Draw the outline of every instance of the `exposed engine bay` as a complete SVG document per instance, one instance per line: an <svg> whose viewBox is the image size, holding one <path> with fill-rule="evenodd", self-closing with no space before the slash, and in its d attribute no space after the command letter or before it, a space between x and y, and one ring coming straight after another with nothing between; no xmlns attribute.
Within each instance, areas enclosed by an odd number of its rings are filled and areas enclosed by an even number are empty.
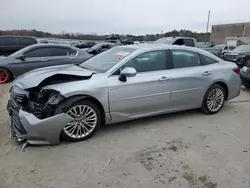
<svg viewBox="0 0 250 188"><path fill-rule="evenodd" d="M56 107L59 103L59 102L63 100L64 98L59 92L52 90L43 90L43 89L37 92L29 92L29 97L24 98L23 103L23 110L27 111L27 112L31 113L37 117L37 118L42 119L49 117L53 115Z"/></svg>
<svg viewBox="0 0 250 188"><path fill-rule="evenodd" d="M64 98L58 91L47 89L43 89L43 87L54 84L69 82L87 79L88 79L92 76L85 77L87 76L63 75L65 74L57 74L43 80L40 84L35 87L31 88L25 89L24 93L20 92L16 92L12 93L13 97L16 99L18 98L17 102L21 105L24 111L31 113L37 117L37 118L42 119L49 117L53 115L57 106Z"/></svg>

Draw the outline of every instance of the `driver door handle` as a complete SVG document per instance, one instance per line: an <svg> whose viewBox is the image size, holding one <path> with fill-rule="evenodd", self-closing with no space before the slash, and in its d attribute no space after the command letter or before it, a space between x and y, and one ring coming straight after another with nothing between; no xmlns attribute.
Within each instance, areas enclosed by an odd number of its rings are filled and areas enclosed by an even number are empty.
<svg viewBox="0 0 250 188"><path fill-rule="evenodd" d="M43 60L39 60L42 62L48 61L48 59L41 59Z"/></svg>
<svg viewBox="0 0 250 188"><path fill-rule="evenodd" d="M162 76L164 77L159 78L158 81L167 81L171 79L168 77Z"/></svg>
<svg viewBox="0 0 250 188"><path fill-rule="evenodd" d="M207 76L212 74L211 73L210 71L206 71L202 73L203 76Z"/></svg>

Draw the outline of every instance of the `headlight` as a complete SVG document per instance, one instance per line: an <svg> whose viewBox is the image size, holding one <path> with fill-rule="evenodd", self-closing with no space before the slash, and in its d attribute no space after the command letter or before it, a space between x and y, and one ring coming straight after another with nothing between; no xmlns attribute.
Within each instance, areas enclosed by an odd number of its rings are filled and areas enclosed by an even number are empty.
<svg viewBox="0 0 250 188"><path fill-rule="evenodd" d="M242 72L247 74L248 72L248 66L247 68L246 66L242 68Z"/></svg>
<svg viewBox="0 0 250 188"><path fill-rule="evenodd" d="M240 54L236 57L240 58L244 58L243 59L247 56L244 54Z"/></svg>
<svg viewBox="0 0 250 188"><path fill-rule="evenodd" d="M58 91L52 90L43 89L39 94L39 98L43 98L44 102L46 102L46 104L55 105L59 103L64 98Z"/></svg>
<svg viewBox="0 0 250 188"><path fill-rule="evenodd" d="M63 98L63 96L58 92L52 92L49 98L47 103L51 105L57 105Z"/></svg>

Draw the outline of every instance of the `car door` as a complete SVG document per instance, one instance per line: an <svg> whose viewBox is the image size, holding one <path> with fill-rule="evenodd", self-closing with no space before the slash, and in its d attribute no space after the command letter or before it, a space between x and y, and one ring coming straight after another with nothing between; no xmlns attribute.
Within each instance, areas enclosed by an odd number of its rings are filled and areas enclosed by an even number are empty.
<svg viewBox="0 0 250 188"><path fill-rule="evenodd" d="M65 47L51 47L50 50L50 61L49 66L54 65L72 64L74 64L76 60L76 57L77 51L72 49L73 48Z"/></svg>
<svg viewBox="0 0 250 188"><path fill-rule="evenodd" d="M201 104L208 85L212 83L213 77L213 66L205 64L204 59L205 58L201 59L199 54L195 52L186 50L178 50L176 49L171 51L172 57L172 61L173 69L171 69L172 80L171 93L171 110L190 108L195 107L199 107Z"/></svg>
<svg viewBox="0 0 250 188"><path fill-rule="evenodd" d="M114 74L109 77L109 95L110 111L113 121L130 118L135 118L147 115L160 113L168 110L170 105L170 92L171 87L170 70L168 70L168 51L162 50L155 51L151 51L143 53L135 57L127 62L117 70ZM127 78L127 82L122 82L118 79L119 77L119 71L126 67L132 67L136 69L137 73L136 77Z"/></svg>

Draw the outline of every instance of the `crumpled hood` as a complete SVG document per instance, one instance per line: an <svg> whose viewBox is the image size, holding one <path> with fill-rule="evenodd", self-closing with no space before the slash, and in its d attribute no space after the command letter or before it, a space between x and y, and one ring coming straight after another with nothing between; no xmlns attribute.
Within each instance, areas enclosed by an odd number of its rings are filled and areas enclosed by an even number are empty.
<svg viewBox="0 0 250 188"><path fill-rule="evenodd" d="M93 73L94 72L86 69L84 69L75 65L70 64L68 65L64 65L54 66L36 69L28 72L22 75L15 80L12 85L17 85L22 88L25 89L26 89L38 86L41 82L47 78L60 74L61 75L69 75L83 77L91 77L91 76Z"/></svg>

